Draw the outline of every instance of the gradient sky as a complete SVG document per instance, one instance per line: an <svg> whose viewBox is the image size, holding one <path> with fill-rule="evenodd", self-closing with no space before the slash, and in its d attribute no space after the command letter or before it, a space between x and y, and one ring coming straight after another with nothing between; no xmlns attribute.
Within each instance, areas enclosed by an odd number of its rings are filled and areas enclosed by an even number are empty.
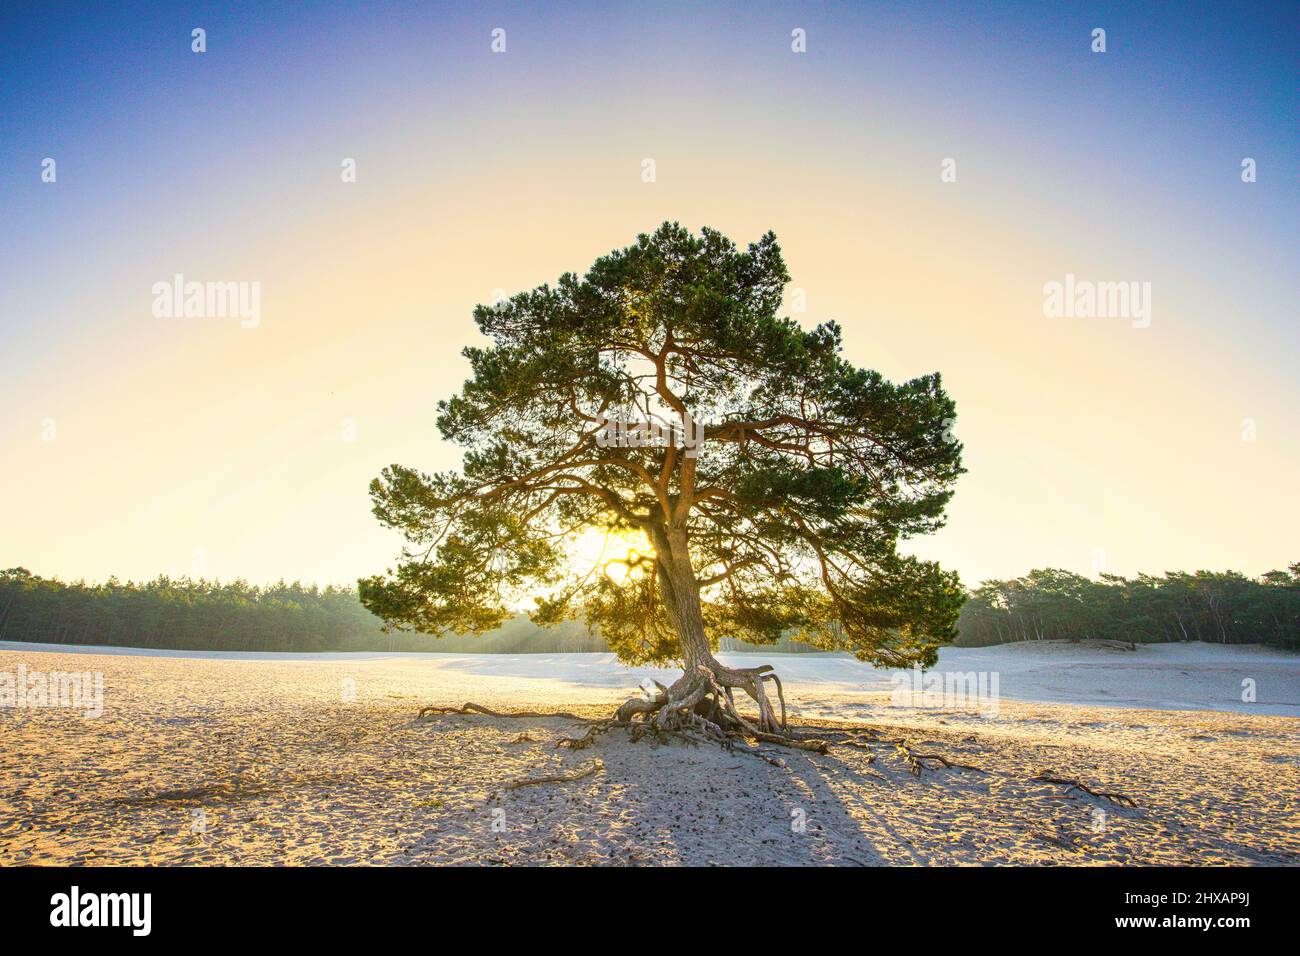
<svg viewBox="0 0 1300 956"><path fill-rule="evenodd" d="M1253 574L1300 559L1300 331L1297 324L1297 71L1300 32L1296 4L666 4L551 4L34 4L0 12L0 564L68 578L148 578L160 573L347 583L390 565L399 543L370 516L366 484L389 462L444 469L460 457L436 435L435 404L464 380L473 304L553 280L669 219L718 228L742 244L775 230L807 307L801 322L840 321L851 360L898 379L938 369L957 404L967 463L944 531L911 547L958 570L967 584L1050 565L1090 573L1232 567ZM261 282L261 327L243 330L236 319L156 319L151 286L180 272L190 279ZM1127 319L1045 319L1042 285L1065 277L1152 283L1152 325L1136 330ZM207 29L207 53L190 52L191 28ZM1107 29L1107 53L1090 52L1092 28ZM341 182L342 158L357 159L358 182ZM807 30L807 54L790 52L793 28ZM57 183L41 182L42 158L57 159ZM1241 182L1242 158L1257 160L1258 182ZM957 160L957 183L940 182L943 158ZM506 29L506 53L489 50L494 27ZM641 182L642 159L656 160L657 182Z"/></svg>

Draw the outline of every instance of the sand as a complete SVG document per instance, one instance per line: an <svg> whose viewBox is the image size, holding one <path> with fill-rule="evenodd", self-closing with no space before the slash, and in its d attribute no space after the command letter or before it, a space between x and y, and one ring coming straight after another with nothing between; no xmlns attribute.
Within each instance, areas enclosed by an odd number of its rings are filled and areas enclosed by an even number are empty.
<svg viewBox="0 0 1300 956"><path fill-rule="evenodd" d="M679 864L691 865L1300 864L1300 720L1300 657L1251 648L1168 645L1126 653L1057 646L943 650L940 669L997 671L1002 693L995 713L893 706L889 676L839 656L766 656L785 676L794 721L858 736L825 756L764 747L769 760L712 746L634 744L615 729L581 751L555 747L557 739L586 729L567 718L504 719L454 715L414 720L419 706L475 701L500 709L568 710L603 716L650 672L617 666L607 655L222 655L2 645L0 668L103 672L105 709L97 719L66 709L0 709L0 865L59 863L136 864ZM977 769L927 769L915 777L893 740ZM1134 808L1034 778L1047 774L1136 799ZM510 788L521 781L589 772L582 779ZM1241 681L1256 681L1257 701L1241 701Z"/></svg>

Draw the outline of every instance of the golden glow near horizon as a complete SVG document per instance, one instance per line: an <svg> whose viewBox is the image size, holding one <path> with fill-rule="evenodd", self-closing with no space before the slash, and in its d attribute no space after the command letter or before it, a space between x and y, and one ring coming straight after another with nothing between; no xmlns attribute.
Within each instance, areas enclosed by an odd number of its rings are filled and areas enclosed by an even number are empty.
<svg viewBox="0 0 1300 956"><path fill-rule="evenodd" d="M303 98L251 121L241 107L264 105L264 87L239 91L220 131L172 138L162 153L148 107L114 120L103 167L60 156L59 182L22 197L17 222L40 239L5 264L4 342L0 347L0 493L9 504L0 538L0 564L75 580L176 575L347 583L389 567L401 543L371 516L367 483L392 462L432 471L459 466L460 452L436 432L436 403L454 394L469 372L461 348L484 343L471 321L473 305L554 281L669 219L718 229L741 245L775 231L792 277L784 311L803 325L839 321L849 361L898 380L937 370L955 401L966 466L941 533L903 546L959 571L968 585L1049 565L1089 573L1235 568L1254 575L1299 559L1300 509L1292 505L1300 463L1292 243L1276 215L1294 198L1280 159L1259 162L1259 182L1240 182L1237 156L1184 149L1185 138L1251 154L1241 131L1223 141L1192 110L1130 132L1121 120L1079 137L1070 103L1082 70L1119 68L1122 54L1074 64L1045 90L1025 91L1023 67L1000 73L996 30L982 40L979 84L936 75L930 25L893 24L893 71L865 69L861 45L882 34L810 27L807 56L788 54L788 26L703 11L613 40L599 18L586 27L619 62L600 84L543 30L502 57L466 51L437 85L413 86L404 70L377 74L372 97L312 94L318 63L301 73ZM1043 287L1066 278L1150 282L1150 322L1044 315ZM259 321L153 315L154 287L174 278L260 283ZM341 158L356 157L356 182L340 181ZM736 85L701 79L734 69ZM944 181L944 157L955 157L955 181Z"/></svg>
<svg viewBox="0 0 1300 956"><path fill-rule="evenodd" d="M830 210L809 194L756 215L745 197L765 182L740 170L731 192L715 195L668 183L624 210L572 209L563 228L526 217L504 240L470 224L457 244L427 234L420 216L383 206L333 214L327 228L284 233L279 242L320 267L307 269L257 247L231 251L233 266L188 272L261 277L262 321L256 330L214 320L156 319L149 314L151 269L139 265L117 280L108 302L67 304L95 317L81 345L36 354L7 389L10 415L0 436L0 486L10 502L0 561L49 576L138 579L162 573L347 583L388 566L399 545L370 515L366 484L393 461L431 471L458 465L460 452L437 437L434 405L455 391L468 373L459 348L481 342L469 316L474 303L555 279L670 215L715 226L742 242L775 228L795 279L808 304L798 321L839 320L850 360L898 379L938 369L955 400L969 473L959 480L946 530L907 547L957 568L968 583L1045 566L1119 573L1225 567L1256 573L1294 561L1300 509L1280 508L1300 471L1300 443L1288 428L1300 399L1295 382L1254 362L1246 344L1211 337L1206 329L1231 311L1218 289L1197 277L1182 292L1158 282L1151 328L1101 320L1046 319L1041 310L1042 283L1064 275L1063 248L1047 252L1002 213L934 209L936 197L888 195L868 185ZM931 209L933 227L901 233L862 227L875 210L887 222L909 217L909 201ZM490 212L523 195L494 182L470 180L461 189ZM817 178L833 196L845 187L829 171ZM1257 440L1243 441L1244 419L1257 421ZM355 249L347 236L375 236L369 248ZM42 439L47 419L57 437Z"/></svg>

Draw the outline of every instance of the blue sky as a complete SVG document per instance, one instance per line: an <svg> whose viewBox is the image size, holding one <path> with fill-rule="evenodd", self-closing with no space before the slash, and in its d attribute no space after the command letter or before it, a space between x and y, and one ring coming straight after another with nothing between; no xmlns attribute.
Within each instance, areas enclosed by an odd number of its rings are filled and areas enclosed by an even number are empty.
<svg viewBox="0 0 1300 956"><path fill-rule="evenodd" d="M720 228L742 243L774 228L810 308L801 321L839 320L853 360L899 378L938 368L956 398L970 465L944 531L916 548L959 569L968 582L1049 565L1121 571L1234 566L1253 573L1294 560L1300 520L1292 503L1300 461L1297 305L1297 7L1293 4L570 4L76 4L6 5L0 17L0 446L6 500L27 502L0 538L0 564L87 578L190 572L201 550L207 574L346 582L379 569L395 549L369 516L365 482L392 460L431 469L456 462L432 428L433 406L461 381L473 303L553 279L669 218ZM149 313L149 287L172 274L261 281L267 318L259 330L160 322ZM1041 286L1066 275L1153 283L1153 326L1048 323L1040 313ZM659 180L649 188L638 176L643 157L657 159ZM341 158L357 158L359 182L340 184ZM939 183L942 158L956 158L958 182ZM190 52L190 30L207 30L207 53ZM58 183L40 181L43 158L57 159ZM339 443L340 420L356 421L358 441ZM494 27L508 31L504 56L488 48ZM791 53L792 29L806 30L807 54ZM1257 161L1258 182L1241 182L1242 158ZM1090 51L1092 28L1106 29L1107 52ZM1242 442L1244 420L1257 423L1257 440Z"/></svg>

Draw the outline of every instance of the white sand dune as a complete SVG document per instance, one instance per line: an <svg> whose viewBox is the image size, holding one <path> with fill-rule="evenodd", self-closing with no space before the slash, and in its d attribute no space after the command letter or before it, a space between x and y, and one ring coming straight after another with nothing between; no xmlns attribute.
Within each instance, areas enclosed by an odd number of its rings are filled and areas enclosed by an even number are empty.
<svg viewBox="0 0 1300 956"><path fill-rule="evenodd" d="M1218 710L1267 715L1300 716L1300 655L1256 645L1174 644L1144 645L1131 652L1045 641L985 648L941 648L937 672L997 672L1001 696L1014 700L1182 710ZM620 666L612 654L489 654L481 655L380 652L294 654L290 653L186 651L0 642L0 651L15 651L138 656L204 660L334 663L402 661L401 670L437 669L449 680L454 672L467 679L467 693L483 677L522 688L521 682L540 681L547 686L535 689L545 696L566 690L581 691L596 688L634 688L646 677L663 680L668 670ZM843 654L775 655L723 654L720 659L737 666L751 666L758 660L773 663L787 684L817 685L826 692L889 694L893 671L871 667ZM1243 702L1243 680L1255 680L1255 701Z"/></svg>
<svg viewBox="0 0 1300 956"><path fill-rule="evenodd" d="M998 671L1003 699L995 714L891 706L889 676L844 657L737 655L743 662L771 661L784 675L793 718L841 742L827 756L765 748L778 765L711 746L634 744L614 729L583 750L556 748L556 740L585 728L566 718L503 719L454 715L415 721L419 705L473 700L499 709L568 710L602 716L652 670L622 668L606 655L234 655L0 644L0 670L98 671L104 674L104 713L91 720L67 709L0 709L0 864L41 863L420 863L903 864L1300 864L1300 723L1293 717L1300 702L1300 657L1257 649L1165 644L1127 653L1055 645L943 650L940 671ZM915 777L893 740L977 769L934 767ZM1037 778L1045 774L1137 799L1135 809ZM511 783L590 770L582 779L509 789ZM1245 679L1256 681L1258 703L1240 700Z"/></svg>

